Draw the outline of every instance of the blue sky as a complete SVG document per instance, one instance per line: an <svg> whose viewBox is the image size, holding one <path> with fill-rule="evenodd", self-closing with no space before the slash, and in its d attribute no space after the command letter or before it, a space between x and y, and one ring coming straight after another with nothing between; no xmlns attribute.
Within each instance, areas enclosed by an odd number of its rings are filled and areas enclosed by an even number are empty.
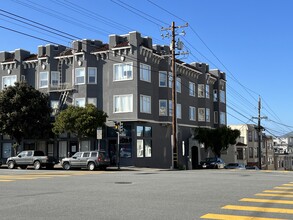
<svg viewBox="0 0 293 220"><path fill-rule="evenodd" d="M86 0L82 1L74 0L2 0L0 4L0 51L11 51L20 48L36 53L38 45L45 45L50 42L70 46L70 42L75 37L86 39L98 39L106 43L110 34L125 34L131 31L136 31L153 38L153 43L169 45L170 39L162 39L160 35L162 34L161 27L170 27L172 20L177 25L184 25L187 21L190 27L184 28L187 36L179 36L185 44L185 50L189 51L189 55L178 57L188 63L193 62L204 62L209 64L211 69L219 69L227 73L227 102L228 124L258 123L251 118L258 116L258 98L261 97L262 103L261 116L269 117L261 121L268 134L279 136L293 130L292 103L291 89L293 80L293 66L292 57L293 45L292 14L293 1L289 0L237 0L183 0L179 1L161 0ZM15 20L15 18L27 22L26 18L44 25L41 28L48 26L73 36L65 37L63 33L58 35L38 29ZM37 39L14 32L6 28L39 38L44 40ZM24 18L16 18L15 14ZM76 7L82 7L77 10Z"/></svg>

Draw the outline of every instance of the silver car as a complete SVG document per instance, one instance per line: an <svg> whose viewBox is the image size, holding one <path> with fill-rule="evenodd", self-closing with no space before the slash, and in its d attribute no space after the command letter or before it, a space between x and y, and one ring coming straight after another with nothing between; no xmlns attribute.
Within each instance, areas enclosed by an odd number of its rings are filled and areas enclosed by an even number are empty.
<svg viewBox="0 0 293 220"><path fill-rule="evenodd" d="M61 164L64 170L68 170L72 168L86 168L91 171L97 169L95 168L106 169L109 165L110 167L110 160L108 154L104 151L86 151L84 152L79 152L75 153L72 157L62 159Z"/></svg>

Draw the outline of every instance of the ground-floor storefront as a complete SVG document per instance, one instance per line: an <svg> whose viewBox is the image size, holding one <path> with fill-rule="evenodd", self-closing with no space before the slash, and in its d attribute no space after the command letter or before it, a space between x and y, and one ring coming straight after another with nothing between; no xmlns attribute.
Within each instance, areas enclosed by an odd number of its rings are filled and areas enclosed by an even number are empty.
<svg viewBox="0 0 293 220"><path fill-rule="evenodd" d="M23 140L18 149L14 149L14 141L6 137L2 137L0 144L0 157L3 163L5 163L7 158L23 150L43 150L48 156L52 156L59 160L66 157L71 156L76 152L80 151L95 150L101 149L107 152L111 160L112 165L117 165L118 160L121 166L151 167L154 168L172 168L173 164L173 151L171 143L172 128L170 124L139 122L123 122L123 131L119 134L111 127L104 127L103 130L102 139L98 140L94 138L87 138L79 140L75 137L68 134L62 135L49 140ZM192 135L191 128L187 127L179 126L177 139L178 141L178 163L178 167L183 169L190 168L189 164L193 156L196 157L196 153L190 150L189 141ZM194 163L198 163L198 159L194 158ZM118 149L118 141L119 143L119 152Z"/></svg>

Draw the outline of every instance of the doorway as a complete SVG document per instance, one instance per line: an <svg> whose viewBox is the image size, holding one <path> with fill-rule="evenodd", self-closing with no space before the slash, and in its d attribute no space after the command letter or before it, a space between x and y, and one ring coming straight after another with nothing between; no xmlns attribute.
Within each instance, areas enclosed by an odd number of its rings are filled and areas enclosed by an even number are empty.
<svg viewBox="0 0 293 220"><path fill-rule="evenodd" d="M199 163L198 158L198 148L197 146L193 146L192 149L192 169L194 169L198 168Z"/></svg>

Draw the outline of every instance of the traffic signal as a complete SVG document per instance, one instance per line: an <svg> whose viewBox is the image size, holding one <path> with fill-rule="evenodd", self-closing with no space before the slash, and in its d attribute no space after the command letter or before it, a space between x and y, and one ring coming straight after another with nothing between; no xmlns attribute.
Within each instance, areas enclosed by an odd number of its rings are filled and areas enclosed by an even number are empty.
<svg viewBox="0 0 293 220"><path fill-rule="evenodd" d="M114 126L114 130L117 132L119 132L120 123L119 122L115 122Z"/></svg>
<svg viewBox="0 0 293 220"><path fill-rule="evenodd" d="M119 131L121 133L124 131L123 124L124 123L120 122Z"/></svg>

